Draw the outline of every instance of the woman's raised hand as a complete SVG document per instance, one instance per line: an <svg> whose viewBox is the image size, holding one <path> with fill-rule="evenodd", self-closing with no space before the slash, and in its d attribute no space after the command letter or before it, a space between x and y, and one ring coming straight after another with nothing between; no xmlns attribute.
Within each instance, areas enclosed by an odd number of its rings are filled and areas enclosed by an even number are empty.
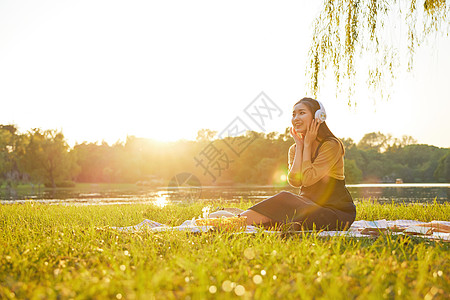
<svg viewBox="0 0 450 300"><path fill-rule="evenodd" d="M292 127L290 127L290 133L291 135L294 139L296 144L303 145L304 140L302 135L301 133L297 133L297 131Z"/></svg>
<svg viewBox="0 0 450 300"><path fill-rule="evenodd" d="M308 127L304 138L304 142L305 146L311 146L314 140L316 139L318 131L320 125L320 121L317 119L313 119Z"/></svg>

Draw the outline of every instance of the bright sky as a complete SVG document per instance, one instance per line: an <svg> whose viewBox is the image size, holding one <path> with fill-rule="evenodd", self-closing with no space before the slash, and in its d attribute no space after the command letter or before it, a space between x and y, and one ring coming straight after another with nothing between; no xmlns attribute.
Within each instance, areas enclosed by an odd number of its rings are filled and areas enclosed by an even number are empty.
<svg viewBox="0 0 450 300"><path fill-rule="evenodd" d="M253 130L262 131L247 120L243 109L263 91L284 113L279 117L275 117L266 124L265 130L282 132L290 125L292 105L306 95L305 69L312 32L311 24L322 1L146 1L13 1L1 0L0 8L0 124L16 124L21 132L34 128L62 130L71 146L76 142L104 140L109 143L125 140L127 135L165 140L196 139L198 129L207 128L221 132L237 117L244 119ZM368 97L366 84L358 85L356 109L350 109L345 99L335 97L333 84L323 87L319 97L327 111L329 128L339 137L349 137L358 142L365 133L377 131L397 137L409 134L421 143L450 148L450 117L449 85L450 81L450 37L437 39L417 51L414 73L399 73L390 102L378 101L376 107Z"/></svg>

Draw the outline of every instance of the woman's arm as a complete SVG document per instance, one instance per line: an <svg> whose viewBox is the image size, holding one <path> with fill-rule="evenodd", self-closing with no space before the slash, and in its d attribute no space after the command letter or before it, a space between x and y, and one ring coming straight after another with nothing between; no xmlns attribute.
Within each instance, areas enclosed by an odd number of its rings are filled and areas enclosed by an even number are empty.
<svg viewBox="0 0 450 300"><path fill-rule="evenodd" d="M296 187L300 187L302 183L302 171L303 151L303 147L296 145L295 149L293 162L291 166L290 167L288 175L288 182L291 186Z"/></svg>
<svg viewBox="0 0 450 300"><path fill-rule="evenodd" d="M302 158L302 164L309 161L310 163L312 156L312 149L311 151L312 146L310 145L306 145L305 143L303 153L304 154Z"/></svg>
<svg viewBox="0 0 450 300"><path fill-rule="evenodd" d="M301 177L302 172L303 150L303 138L291 127L291 134L294 138L295 142L295 147L293 152L290 148L289 155L289 163L288 182L291 186L296 187L300 187L302 183ZM291 159L292 155L295 158Z"/></svg>

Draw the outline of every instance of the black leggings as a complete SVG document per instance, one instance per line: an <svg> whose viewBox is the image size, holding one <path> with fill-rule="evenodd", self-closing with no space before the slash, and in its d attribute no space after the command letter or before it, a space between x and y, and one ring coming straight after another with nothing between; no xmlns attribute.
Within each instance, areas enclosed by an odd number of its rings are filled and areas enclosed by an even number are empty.
<svg viewBox="0 0 450 300"><path fill-rule="evenodd" d="M354 222L356 215L356 210L352 211L344 211L330 207L324 207L319 205L305 197L287 191L283 191L275 195L256 204L249 209L257 212L273 220L273 222L263 223L264 227L277 227L283 224L288 224L292 225L294 230L311 230L315 229L336 230L345 230Z"/></svg>

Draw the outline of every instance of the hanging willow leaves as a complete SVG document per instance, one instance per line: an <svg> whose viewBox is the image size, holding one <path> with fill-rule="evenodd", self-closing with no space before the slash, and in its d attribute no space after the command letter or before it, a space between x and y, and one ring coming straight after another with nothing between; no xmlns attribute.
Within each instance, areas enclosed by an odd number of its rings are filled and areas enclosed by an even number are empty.
<svg viewBox="0 0 450 300"><path fill-rule="evenodd" d="M317 97L320 85L328 72L332 72L336 86L337 94L347 93L348 105L356 104L353 98L356 79L357 61L366 63L367 67L357 69L367 70L367 86L374 92L379 92L381 99L389 99L391 88L397 72L405 58L400 57L400 53L407 53L406 70L411 71L413 67L415 49L430 36L440 34L448 36L450 32L450 5L444 0L403 1L389 0L324 0L322 11L312 24L314 28L312 41L308 55L307 75L310 80L308 88L313 95ZM358 73L358 77L364 74Z"/></svg>

